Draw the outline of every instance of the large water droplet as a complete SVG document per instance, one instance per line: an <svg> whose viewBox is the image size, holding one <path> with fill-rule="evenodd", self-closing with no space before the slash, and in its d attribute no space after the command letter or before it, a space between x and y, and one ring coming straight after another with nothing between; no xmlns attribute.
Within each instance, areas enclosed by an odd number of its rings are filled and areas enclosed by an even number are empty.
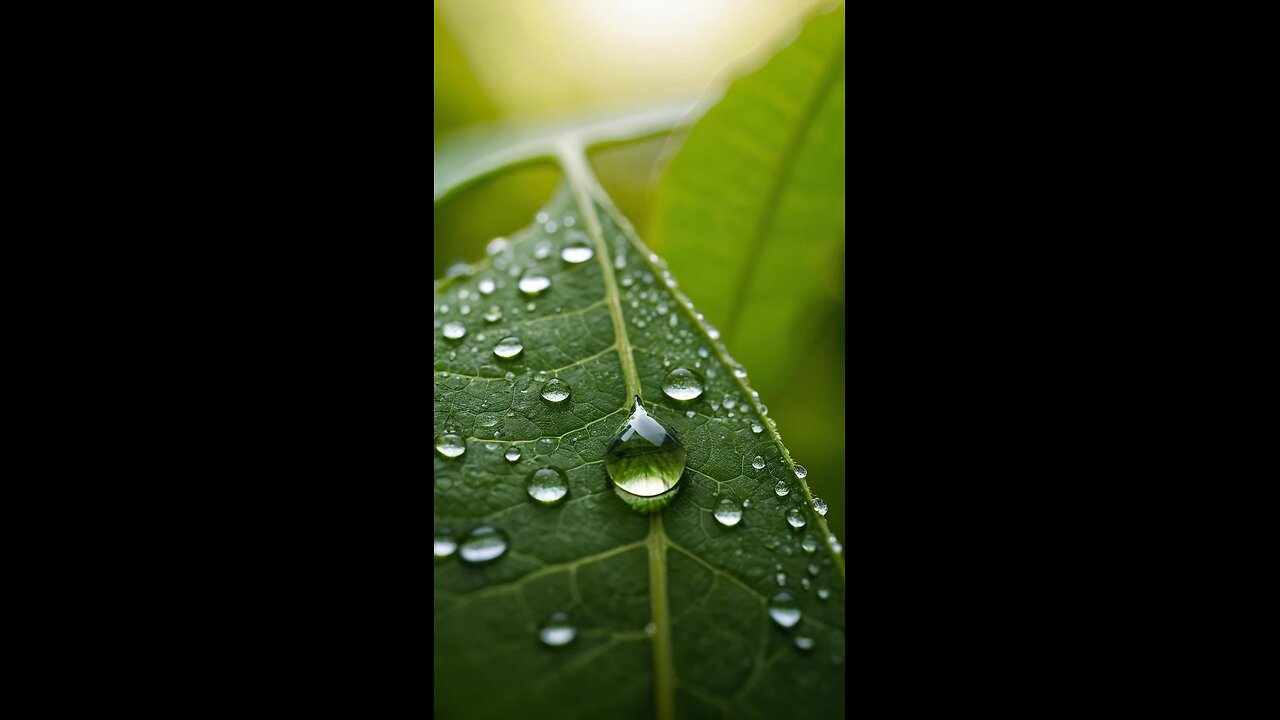
<svg viewBox="0 0 1280 720"><path fill-rule="evenodd" d="M743 514L742 509L730 499L726 498L721 500L714 514L717 521L722 525L729 527L733 527L739 523Z"/></svg>
<svg viewBox="0 0 1280 720"><path fill-rule="evenodd" d="M786 592L778 592L772 599L769 605L768 612L771 618L779 625L784 628L793 627L801 618L801 612L794 597Z"/></svg>
<svg viewBox="0 0 1280 720"><path fill-rule="evenodd" d="M585 262L594 256L594 250L589 240L585 234L575 232L570 234L569 239L564 247L561 251L561 259L567 263L576 264Z"/></svg>
<svg viewBox="0 0 1280 720"><path fill-rule="evenodd" d="M540 270L535 269L531 269L522 276L518 283L518 287L520 291L529 296L535 296L546 290L551 284L551 279L544 273Z"/></svg>
<svg viewBox="0 0 1280 720"><path fill-rule="evenodd" d="M673 399L683 401L695 399L703 393L704 387L702 379L692 371L682 367L678 367L671 371L666 377L663 383L663 390L665 394Z"/></svg>
<svg viewBox="0 0 1280 720"><path fill-rule="evenodd" d="M794 528L803 528L806 523L803 513L798 508L792 507L787 514L787 522Z"/></svg>
<svg viewBox="0 0 1280 720"><path fill-rule="evenodd" d="M775 486L774 490L776 495L780 497L785 497L789 492L789 488L785 481L779 480Z"/></svg>
<svg viewBox="0 0 1280 720"><path fill-rule="evenodd" d="M437 439L436 448L441 455L448 458L454 458L463 454L466 448L465 443L462 437L456 434L444 434Z"/></svg>
<svg viewBox="0 0 1280 720"><path fill-rule="evenodd" d="M517 462L521 457L521 451L517 448L513 446L506 451L504 455L505 459L510 462Z"/></svg>
<svg viewBox="0 0 1280 720"><path fill-rule="evenodd" d="M465 326L459 322L447 322L442 329L442 333L445 338L455 340L460 339L466 335L467 331Z"/></svg>
<svg viewBox="0 0 1280 720"><path fill-rule="evenodd" d="M641 498L650 498L665 494L676 486L685 468L686 454L683 446L662 424L648 414L641 404L640 398L636 397L634 410L608 448L605 461L606 469L616 485L625 492Z"/></svg>
<svg viewBox="0 0 1280 720"><path fill-rule="evenodd" d="M568 491L568 482L563 472L556 468L543 468L534 472L529 476L527 486L528 493L534 500L547 505L555 504L565 497Z"/></svg>
<svg viewBox="0 0 1280 720"><path fill-rule="evenodd" d="M815 511L821 516L825 516L828 511L827 503L819 497L814 496L812 503L812 505Z"/></svg>
<svg viewBox="0 0 1280 720"><path fill-rule="evenodd" d="M453 555L457 548L458 544L451 530L444 528L436 528L434 535L434 555L437 560L445 559Z"/></svg>
<svg viewBox="0 0 1280 720"><path fill-rule="evenodd" d="M494 354L501 358L511 358L520 354L523 350L523 346L519 338L512 336L501 339L493 350Z"/></svg>
<svg viewBox="0 0 1280 720"><path fill-rule="evenodd" d="M539 638L545 644L552 647L557 647L565 645L572 641L576 636L576 628L570 624L567 614L560 612L552 612L539 631Z"/></svg>
<svg viewBox="0 0 1280 720"><path fill-rule="evenodd" d="M807 469L803 465L796 463L798 464L794 464L794 472L797 478L804 479L807 475Z"/></svg>
<svg viewBox="0 0 1280 720"><path fill-rule="evenodd" d="M481 525L474 529L462 542L459 549L459 554L463 561L474 564L486 563L501 557L506 551L508 547L508 540L506 534L488 525Z"/></svg>
<svg viewBox="0 0 1280 720"><path fill-rule="evenodd" d="M566 382L558 378L553 378L544 385L541 393L543 398L551 402L556 403L562 402L570 396L571 388Z"/></svg>
<svg viewBox="0 0 1280 720"><path fill-rule="evenodd" d="M752 461L752 467L758 470L763 469L765 465L765 460L760 456L756 456Z"/></svg>

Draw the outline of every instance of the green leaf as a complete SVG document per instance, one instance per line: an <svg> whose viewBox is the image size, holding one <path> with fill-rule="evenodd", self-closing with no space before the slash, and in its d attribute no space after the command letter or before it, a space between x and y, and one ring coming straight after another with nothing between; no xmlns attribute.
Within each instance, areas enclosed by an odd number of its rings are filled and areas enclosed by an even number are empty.
<svg viewBox="0 0 1280 720"><path fill-rule="evenodd" d="M845 55L844 6L810 21L793 43L777 52L760 69L733 82L718 103L702 116L663 173L656 195L652 219L654 247L666 256L674 271L697 282L688 292L707 316L720 327L726 342L753 371L753 380L762 388L780 392L804 358L816 333L830 331L829 307L838 309L842 286L844 219L844 65Z"/></svg>
<svg viewBox="0 0 1280 720"><path fill-rule="evenodd" d="M789 453L727 352L594 180L580 146L565 144L559 156L567 181L544 209L546 216L514 236L510 246L472 267L473 273L439 282L435 295L435 433L461 435L466 450L456 458L435 453L435 531L458 540L483 523L498 529L510 540L505 554L482 565L464 564L457 553L435 563L435 712L446 718L544 717L571 718L837 717L843 713L844 564L804 482L796 478ZM605 451L630 411L634 396L685 445L687 465L673 502L654 515L637 514L614 493L604 465ZM566 473L569 495L554 507L532 501L525 486L531 473L550 466ZM663 394L663 379L675 367L691 368L704 379L703 395L684 403ZM539 641L539 627L555 612L567 613L577 636L565 646L551 647ZM797 598L803 619L786 631L768 616L769 600L783 589ZM519 292L517 280L532 268L546 273L552 284L533 300ZM712 513L722 499L750 503L736 527L718 524ZM595 255L581 264L568 264L560 255L567 242L587 239ZM570 397L556 404L541 392L553 377L569 385ZM498 357L493 348L506 337L518 337L523 350L513 358ZM445 338L443 325L460 321L467 331L460 339ZM784 514L797 507L806 521L797 531ZM784 498L774 492L780 480L791 489ZM808 651L797 646L796 637L814 640ZM502 317L491 322L484 315L496 306ZM511 447L521 454L514 463L505 457ZM811 554L802 548L806 538L817 547Z"/></svg>
<svg viewBox="0 0 1280 720"><path fill-rule="evenodd" d="M433 130L435 134L479 120L492 119L496 114L493 104L468 65L466 59L449 29L438 6L434 7L433 102Z"/></svg>

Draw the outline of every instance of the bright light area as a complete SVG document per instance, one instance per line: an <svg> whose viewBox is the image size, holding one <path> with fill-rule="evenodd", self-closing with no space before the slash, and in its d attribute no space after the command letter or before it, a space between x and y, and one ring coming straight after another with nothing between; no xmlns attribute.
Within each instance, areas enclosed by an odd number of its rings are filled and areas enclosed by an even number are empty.
<svg viewBox="0 0 1280 720"><path fill-rule="evenodd" d="M818 1L814 0L436 0L477 77L499 107L508 115L558 115L589 107L678 99L699 94L729 65L752 54L761 44L785 37Z"/></svg>

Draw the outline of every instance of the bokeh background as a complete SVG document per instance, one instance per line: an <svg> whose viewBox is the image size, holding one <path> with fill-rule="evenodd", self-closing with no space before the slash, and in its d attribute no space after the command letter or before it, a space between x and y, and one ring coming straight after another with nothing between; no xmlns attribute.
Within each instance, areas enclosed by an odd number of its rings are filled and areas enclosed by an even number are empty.
<svg viewBox="0 0 1280 720"><path fill-rule="evenodd" d="M436 0L434 7L434 139L438 145L456 134L480 132L497 124L551 122L627 108L643 109L718 93L735 77L752 69L796 35L801 22L823 3L816 0ZM760 380L779 373L759 372L770 357L743 358L729 342L729 352L742 360L794 458L808 468L809 487L832 506L826 521L842 542L846 539L844 402L845 360L843 268L826 303L814 311L801 366L781 379ZM559 182L560 174L553 166L530 166L482 182L434 209L434 278L441 278L453 262L479 260L491 238L509 235L528 224ZM668 158L679 149L682 132L671 136L597 151L590 160L604 186L644 239L650 239L655 185ZM682 289L698 304L699 276L717 269L670 263Z"/></svg>

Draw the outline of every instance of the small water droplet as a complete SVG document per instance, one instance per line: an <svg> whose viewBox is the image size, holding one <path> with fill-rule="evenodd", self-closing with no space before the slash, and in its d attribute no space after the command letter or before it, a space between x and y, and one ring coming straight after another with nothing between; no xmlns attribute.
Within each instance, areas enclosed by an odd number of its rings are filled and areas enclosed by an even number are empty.
<svg viewBox="0 0 1280 720"><path fill-rule="evenodd" d="M810 574L816 577L820 571L820 566L816 563L810 563L808 566L808 570Z"/></svg>
<svg viewBox="0 0 1280 720"><path fill-rule="evenodd" d="M802 636L795 636L794 641L797 648L804 651L812 650L815 644L814 639Z"/></svg>
<svg viewBox="0 0 1280 720"><path fill-rule="evenodd" d="M630 275L626 275L621 278L620 283L623 288L630 287L634 284L634 279Z"/></svg>
<svg viewBox="0 0 1280 720"><path fill-rule="evenodd" d="M779 571L776 575L776 581L779 586L785 586L787 577L785 573Z"/></svg>
<svg viewBox="0 0 1280 720"><path fill-rule="evenodd" d="M798 508L792 507L787 514L787 522L794 528L803 528L806 523L803 513Z"/></svg>
<svg viewBox="0 0 1280 720"><path fill-rule="evenodd" d="M655 497L666 493L676 486L685 468L686 454L683 445L660 423L648 414L637 396L634 410L608 448L605 460L606 470L617 486L626 493L643 498Z"/></svg>
<svg viewBox="0 0 1280 720"><path fill-rule="evenodd" d="M568 491L568 482L563 472L556 468L548 468L538 469L529 476L527 484L527 492L534 500L547 505L555 504L565 497Z"/></svg>
<svg viewBox="0 0 1280 720"><path fill-rule="evenodd" d="M694 418L696 414L694 410L689 410L687 411L686 412L686 417L690 419Z"/></svg>
<svg viewBox="0 0 1280 720"><path fill-rule="evenodd" d="M526 304L526 311L531 312L536 311L536 305L533 301Z"/></svg>
<svg viewBox="0 0 1280 720"><path fill-rule="evenodd" d="M781 497L785 497L789 492L789 488L785 482L780 480L776 484L774 489L777 496Z"/></svg>
<svg viewBox="0 0 1280 720"><path fill-rule="evenodd" d="M790 628L797 624L801 618L801 612L794 597L786 592L780 592L773 596L768 609L769 616L779 625L784 628Z"/></svg>
<svg viewBox="0 0 1280 720"><path fill-rule="evenodd" d="M520 354L524 348L521 342L517 337L512 336L501 339L493 350L494 354L501 358L511 358Z"/></svg>
<svg viewBox="0 0 1280 720"><path fill-rule="evenodd" d="M465 336L467 332L466 326L459 322L449 322L444 325L442 329L442 333L445 338L454 340L459 339Z"/></svg>
<svg viewBox="0 0 1280 720"><path fill-rule="evenodd" d="M823 587L825 588L818 588L817 595L820 599L824 600L828 599L830 595L830 589Z"/></svg>
<svg viewBox="0 0 1280 720"><path fill-rule="evenodd" d="M444 457L451 458L455 458L463 454L466 448L464 441L461 436L454 434L444 434L437 439L436 448Z"/></svg>
<svg viewBox="0 0 1280 720"><path fill-rule="evenodd" d="M551 247L550 243L544 241L537 244L535 248L534 255L535 259L545 259L551 255Z"/></svg>
<svg viewBox="0 0 1280 720"><path fill-rule="evenodd" d="M751 429L753 433L758 434L763 431L763 427L758 423L752 423Z"/></svg>
<svg viewBox="0 0 1280 720"><path fill-rule="evenodd" d="M542 397L550 402L557 403L561 402L570 396L571 388L566 382L558 378L552 378L543 386L542 393Z"/></svg>
<svg viewBox="0 0 1280 720"><path fill-rule="evenodd" d="M811 584L809 578L806 577L801 579L802 588L806 591L810 590Z"/></svg>
<svg viewBox="0 0 1280 720"><path fill-rule="evenodd" d="M546 290L551 284L551 279L539 269L531 269L524 274L520 279L518 283L518 287L521 292L529 296L536 296Z"/></svg>
<svg viewBox="0 0 1280 720"><path fill-rule="evenodd" d="M543 227L546 232L550 233L554 233L558 230L559 226L554 220L545 223Z"/></svg>
<svg viewBox="0 0 1280 720"><path fill-rule="evenodd" d="M506 451L504 455L505 459L510 462L517 462L521 457L521 451L517 448L513 446Z"/></svg>
<svg viewBox="0 0 1280 720"><path fill-rule="evenodd" d="M484 295L490 295L496 290L496 285L494 280L490 278L484 278L479 281L478 286L479 292Z"/></svg>
<svg viewBox="0 0 1280 720"><path fill-rule="evenodd" d="M759 470L764 468L765 464L764 459L760 456L756 456L751 463L753 468Z"/></svg>
<svg viewBox="0 0 1280 720"><path fill-rule="evenodd" d="M720 332L713 326L707 323L707 333L709 337L713 340L718 340L720 337Z"/></svg>
<svg viewBox="0 0 1280 720"><path fill-rule="evenodd" d="M697 353L700 358L707 358L709 354L708 350L704 347L698 349Z"/></svg>
<svg viewBox="0 0 1280 720"><path fill-rule="evenodd" d="M825 516L828 511L827 503L819 497L814 496L812 503L812 505L815 511L821 516Z"/></svg>
<svg viewBox="0 0 1280 720"><path fill-rule="evenodd" d="M569 215L564 218L563 219L562 223L564 227L573 227L576 223L576 219L573 215Z"/></svg>
<svg viewBox="0 0 1280 720"><path fill-rule="evenodd" d="M805 552L810 554L816 551L817 547L817 543L815 539L811 537L805 537L802 542L802 547Z"/></svg>
<svg viewBox="0 0 1280 720"><path fill-rule="evenodd" d="M538 439L535 445L536 451L541 454L549 454L555 450L558 446L558 439L550 437L543 437Z"/></svg>
<svg viewBox="0 0 1280 720"><path fill-rule="evenodd" d="M550 217L548 213L544 211L536 213L535 219L538 224L542 224L548 221Z"/></svg>
<svg viewBox="0 0 1280 720"><path fill-rule="evenodd" d="M656 632L656 625L654 622L650 622L645 625L644 631L646 635L654 635Z"/></svg>
<svg viewBox="0 0 1280 720"><path fill-rule="evenodd" d="M447 528L436 528L434 536L434 555L437 560L444 559L452 556L457 548L458 544L451 530Z"/></svg>
<svg viewBox="0 0 1280 720"><path fill-rule="evenodd" d="M742 507L747 509L750 505L750 499L744 499L742 503Z"/></svg>
<svg viewBox="0 0 1280 720"><path fill-rule="evenodd" d="M497 306L492 306L484 313L484 319L489 322L496 322L502 319L503 314L501 308Z"/></svg>
<svg viewBox="0 0 1280 720"><path fill-rule="evenodd" d="M474 564L486 563L501 557L506 551L508 547L508 540L506 534L488 525L482 525L475 528L462 542L459 549L459 554L463 561Z"/></svg>
<svg viewBox="0 0 1280 720"><path fill-rule="evenodd" d="M459 312L463 315L467 315L470 313L471 309L469 305L464 304L460 306Z"/></svg>
<svg viewBox="0 0 1280 720"><path fill-rule="evenodd" d="M795 463L794 466L794 472L797 478L803 479L803 478L807 477L807 469L802 465Z"/></svg>
<svg viewBox="0 0 1280 720"><path fill-rule="evenodd" d="M594 250L591 243L585 234L578 232L570 234L569 238L561 252L561 257L564 262L572 264L579 264L594 258Z"/></svg>
<svg viewBox="0 0 1280 720"><path fill-rule="evenodd" d="M677 316L673 314L669 319L669 324L672 328L677 326Z"/></svg>
<svg viewBox="0 0 1280 720"><path fill-rule="evenodd" d="M842 546L839 542L834 534L828 535L828 543L831 548L834 552L838 554L842 552Z"/></svg>
<svg viewBox="0 0 1280 720"><path fill-rule="evenodd" d="M552 612L539 630L539 638L546 645L552 647L564 646L576 638L576 629L569 621L567 614L562 612Z"/></svg>
<svg viewBox="0 0 1280 720"><path fill-rule="evenodd" d="M743 514L742 509L737 506L732 500L726 498L721 500L714 514L717 521L722 525L728 527L736 526L740 521Z"/></svg>
<svg viewBox="0 0 1280 720"><path fill-rule="evenodd" d="M486 253L491 256L499 254L508 247L510 243L506 238L498 237L489 242L486 247Z"/></svg>
<svg viewBox="0 0 1280 720"><path fill-rule="evenodd" d="M676 400L685 401L695 399L703 393L704 387L702 379L696 374L687 368L677 367L668 374L663 382L663 391L669 397Z"/></svg>

